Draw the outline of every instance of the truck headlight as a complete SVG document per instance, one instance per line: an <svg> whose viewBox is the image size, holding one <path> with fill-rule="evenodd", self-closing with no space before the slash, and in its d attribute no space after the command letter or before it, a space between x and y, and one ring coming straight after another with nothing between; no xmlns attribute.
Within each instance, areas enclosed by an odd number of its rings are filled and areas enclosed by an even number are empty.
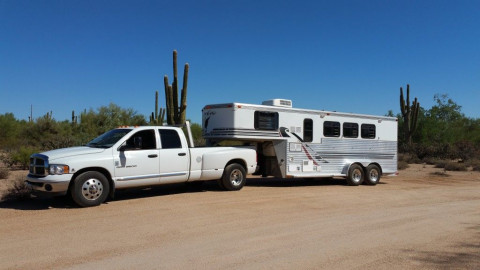
<svg viewBox="0 0 480 270"><path fill-rule="evenodd" d="M50 175L55 175L68 174L69 172L69 166L65 165L58 165L52 164L51 166L50 164L49 171Z"/></svg>

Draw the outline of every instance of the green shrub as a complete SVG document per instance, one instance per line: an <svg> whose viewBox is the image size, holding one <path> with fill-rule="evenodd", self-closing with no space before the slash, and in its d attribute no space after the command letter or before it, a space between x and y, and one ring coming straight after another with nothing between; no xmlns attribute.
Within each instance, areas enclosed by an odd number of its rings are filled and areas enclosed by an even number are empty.
<svg viewBox="0 0 480 270"><path fill-rule="evenodd" d="M12 159L15 163L16 164L20 166L24 169L28 169L30 156L38 151L36 148L27 146L21 146L19 150L11 154Z"/></svg>
<svg viewBox="0 0 480 270"><path fill-rule="evenodd" d="M448 171L467 171L467 166L463 163L455 162L451 161L446 163L444 168Z"/></svg>
<svg viewBox="0 0 480 270"><path fill-rule="evenodd" d="M0 168L0 179L7 179L8 177L10 172L8 168Z"/></svg>

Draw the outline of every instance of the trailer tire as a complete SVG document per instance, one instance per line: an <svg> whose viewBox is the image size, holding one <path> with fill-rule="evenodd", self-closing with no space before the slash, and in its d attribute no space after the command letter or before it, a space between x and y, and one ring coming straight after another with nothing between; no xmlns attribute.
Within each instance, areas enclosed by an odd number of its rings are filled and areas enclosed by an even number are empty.
<svg viewBox="0 0 480 270"><path fill-rule="evenodd" d="M366 168L365 173L365 184L370 185L375 185L379 183L381 176L381 171L379 166L375 164L371 164Z"/></svg>
<svg viewBox="0 0 480 270"><path fill-rule="evenodd" d="M361 184L364 180L364 171L361 165L357 164L352 164L349 169L348 172L347 178L346 178L348 185L353 186L357 186Z"/></svg>
<svg viewBox="0 0 480 270"><path fill-rule="evenodd" d="M109 183L106 177L102 173L95 171L88 171L83 173L76 177L70 191L72 198L76 204L82 207L86 207L97 206L105 201L109 194L110 188Z"/></svg>
<svg viewBox="0 0 480 270"><path fill-rule="evenodd" d="M242 189L246 182L246 173L244 167L236 163L232 163L234 164L227 165L224 171L221 181L222 184L224 189L231 191L236 191Z"/></svg>

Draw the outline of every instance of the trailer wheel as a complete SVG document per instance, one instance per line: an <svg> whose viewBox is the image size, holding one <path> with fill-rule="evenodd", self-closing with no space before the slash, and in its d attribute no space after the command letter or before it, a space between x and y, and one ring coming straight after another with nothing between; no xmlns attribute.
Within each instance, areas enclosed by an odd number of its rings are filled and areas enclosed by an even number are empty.
<svg viewBox="0 0 480 270"><path fill-rule="evenodd" d="M380 167L374 164L370 164L366 169L365 183L368 185L375 185L380 181L381 173Z"/></svg>
<svg viewBox="0 0 480 270"><path fill-rule="evenodd" d="M348 185L355 186L357 186L361 184L364 180L364 171L362 167L358 164L352 164L349 169L348 171L347 180Z"/></svg>
<svg viewBox="0 0 480 270"><path fill-rule="evenodd" d="M241 165L234 163L235 164L231 164L226 167L222 177L222 181L223 187L227 190L232 191L236 191L242 189L246 182L246 174L245 169Z"/></svg>
<svg viewBox="0 0 480 270"><path fill-rule="evenodd" d="M86 207L97 206L104 202L109 194L110 187L107 179L102 173L94 171L88 171L83 173L76 177L70 191L72 198L76 204L82 207Z"/></svg>

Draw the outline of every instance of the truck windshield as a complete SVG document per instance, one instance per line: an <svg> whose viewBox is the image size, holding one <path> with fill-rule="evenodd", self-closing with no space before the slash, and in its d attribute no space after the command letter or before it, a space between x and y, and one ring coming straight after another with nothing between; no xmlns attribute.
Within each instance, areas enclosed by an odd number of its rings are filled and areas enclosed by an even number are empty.
<svg viewBox="0 0 480 270"><path fill-rule="evenodd" d="M115 129L107 132L103 134L89 142L86 146L97 148L109 148L111 147L128 133L133 129Z"/></svg>

